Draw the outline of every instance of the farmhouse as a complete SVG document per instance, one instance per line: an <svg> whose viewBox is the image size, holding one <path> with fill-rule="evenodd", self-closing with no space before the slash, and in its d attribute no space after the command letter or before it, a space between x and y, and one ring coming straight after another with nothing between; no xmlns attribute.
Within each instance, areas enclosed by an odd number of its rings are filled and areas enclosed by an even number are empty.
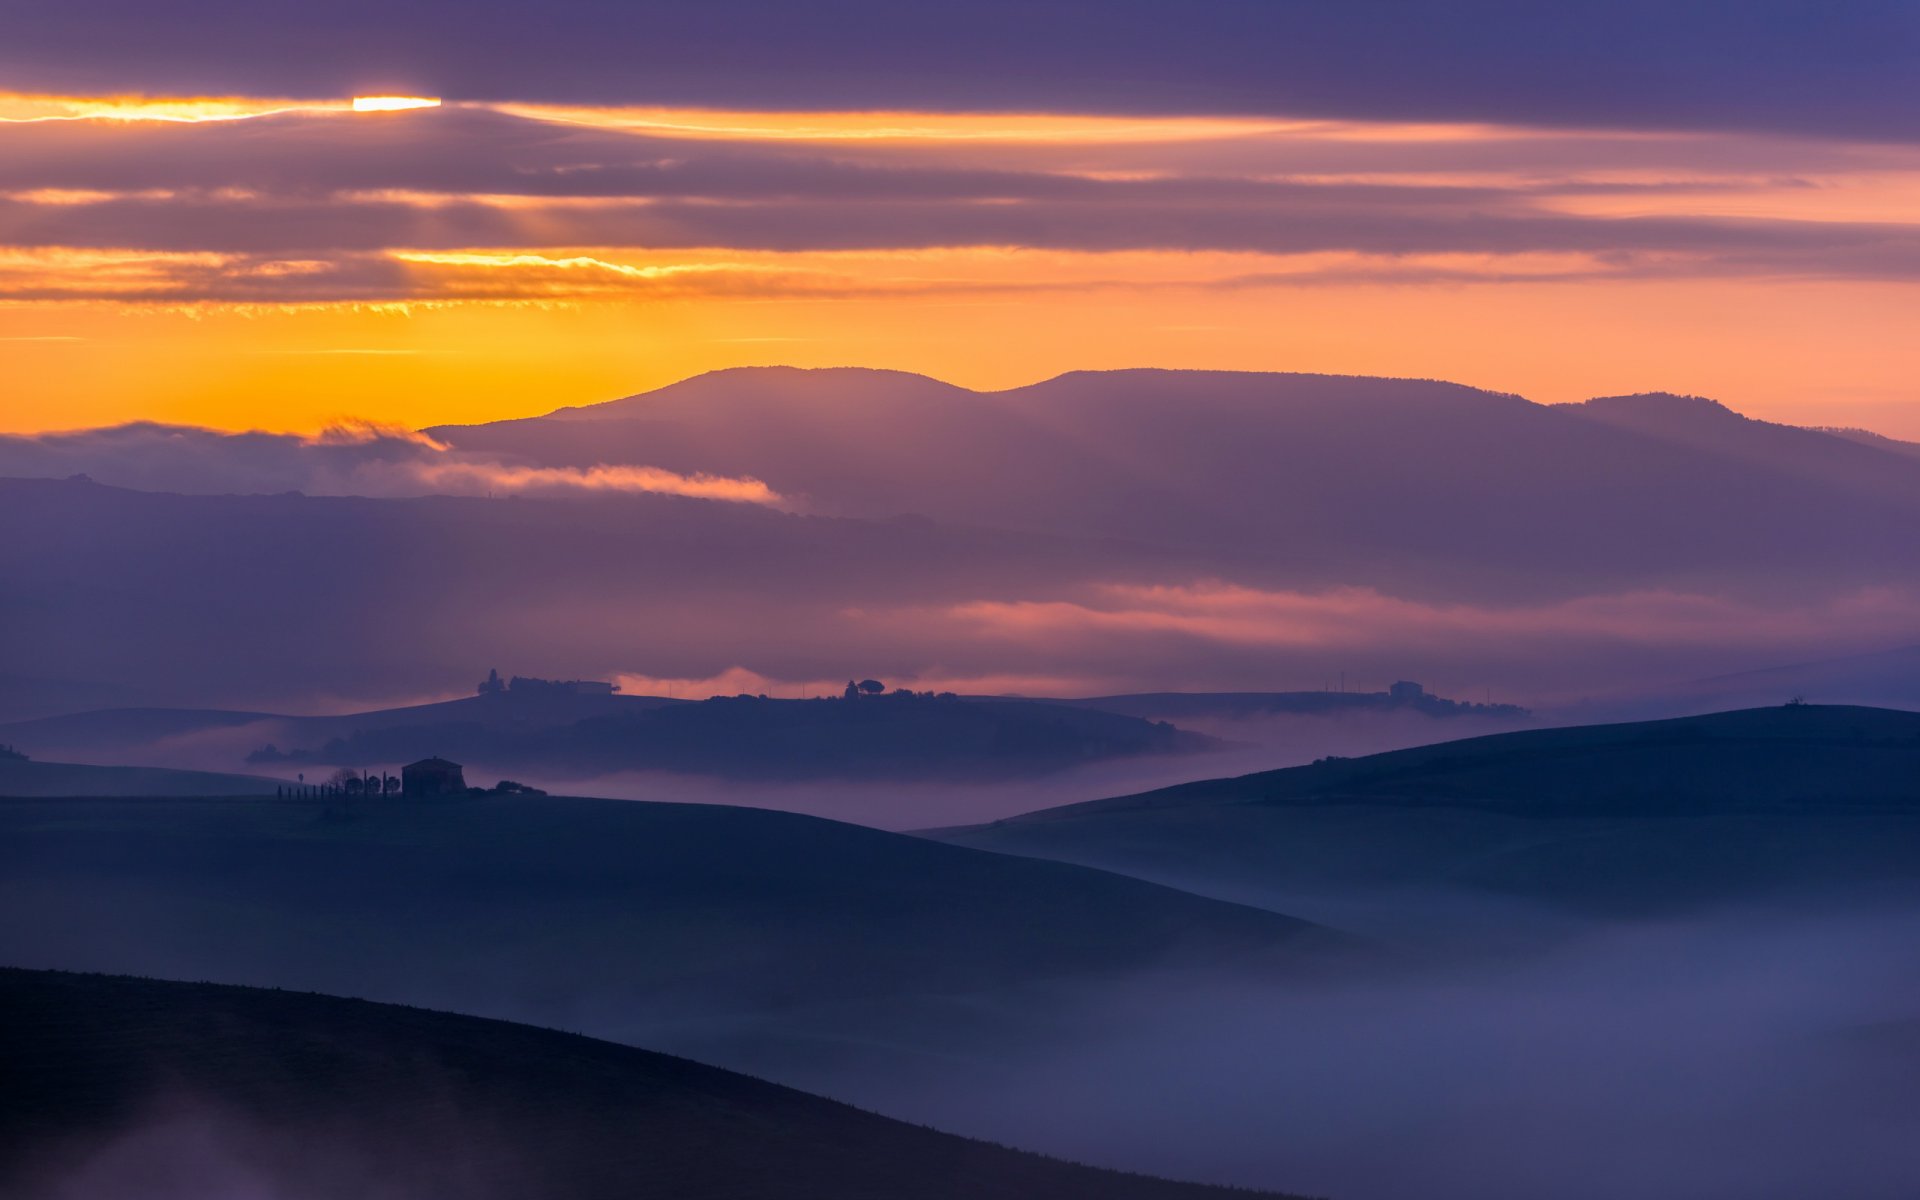
<svg viewBox="0 0 1920 1200"><path fill-rule="evenodd" d="M404 797L413 798L458 795L468 792L461 765L442 758L432 757L402 767L402 793Z"/></svg>

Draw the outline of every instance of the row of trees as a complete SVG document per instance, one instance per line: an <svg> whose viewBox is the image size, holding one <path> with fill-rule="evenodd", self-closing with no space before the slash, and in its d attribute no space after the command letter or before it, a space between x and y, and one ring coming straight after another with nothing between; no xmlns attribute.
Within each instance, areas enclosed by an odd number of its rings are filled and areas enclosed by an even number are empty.
<svg viewBox="0 0 1920 1200"><path fill-rule="evenodd" d="M400 777L389 774L384 775L368 773L350 768L341 768L328 777L326 784L335 794L349 796L378 796L399 794L403 785Z"/></svg>
<svg viewBox="0 0 1920 1200"><path fill-rule="evenodd" d="M277 789L277 794L283 797L378 797L400 795L402 790L402 780L399 776L375 774L342 767L321 783L310 785L302 783ZM495 794L538 796L548 795L543 789L503 778L491 789ZM468 788L468 794L485 794L487 788Z"/></svg>

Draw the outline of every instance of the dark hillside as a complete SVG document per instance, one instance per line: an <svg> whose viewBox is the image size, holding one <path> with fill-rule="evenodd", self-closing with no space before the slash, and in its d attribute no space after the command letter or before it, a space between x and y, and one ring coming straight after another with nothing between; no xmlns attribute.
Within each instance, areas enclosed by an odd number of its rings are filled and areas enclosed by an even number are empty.
<svg viewBox="0 0 1920 1200"><path fill-rule="evenodd" d="M16 1200L128 1195L173 1198L233 1193L299 1199L432 1196L455 1200L660 1196L681 1200L879 1200L989 1197L1106 1200L1203 1200L1237 1193L1082 1167L935 1132L692 1061L528 1026L312 994L0 968L0 1192Z"/></svg>
<svg viewBox="0 0 1920 1200"><path fill-rule="evenodd" d="M1351 914L1356 900L1393 923L1437 909L1414 895L1495 896L1584 912L1663 914L1773 898L1796 908L1920 890L1920 712L1797 705L1653 722L1522 731L1225 779L1046 810L935 836L960 844L1099 866L1213 896L1273 906L1380 934L1387 926ZM1460 931L1470 939L1484 933L1470 911Z"/></svg>

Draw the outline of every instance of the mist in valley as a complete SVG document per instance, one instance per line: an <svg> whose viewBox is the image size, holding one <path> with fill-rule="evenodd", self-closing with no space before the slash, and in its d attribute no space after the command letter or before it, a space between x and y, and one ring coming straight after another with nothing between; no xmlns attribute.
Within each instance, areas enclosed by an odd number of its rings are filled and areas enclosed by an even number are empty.
<svg viewBox="0 0 1920 1200"><path fill-rule="evenodd" d="M991 1048L957 1039L949 1062L901 1071L873 1046L795 1056L712 1034L686 1040L687 1051L942 1128L1098 1163L1178 1177L1365 1200L1543 1197L1589 1200L1655 1195L1683 1200L1794 1200L1820 1194L1871 1200L1909 1196L1920 1166L1920 937L1917 908L1742 908L1661 924L1581 923L1509 904L1509 927L1555 928L1565 939L1523 954L1499 950L1380 979L1310 987L1265 985L1230 976L1146 975L1023 1001L1045 1013L1046 1034Z"/></svg>
<svg viewBox="0 0 1920 1200"><path fill-rule="evenodd" d="M529 771L513 776L556 794L579 794L648 801L740 805L803 813L895 831L991 821L1038 809L1171 786L1196 779L1239 775L1304 764L1329 754L1355 756L1535 725L1530 717L1451 719L1388 711L1327 714L1282 714L1236 719L1181 718L1178 727L1217 739L1218 745L1188 754L1131 756L1011 779L980 781L863 780L779 781L725 780L661 772L629 772L563 777Z"/></svg>

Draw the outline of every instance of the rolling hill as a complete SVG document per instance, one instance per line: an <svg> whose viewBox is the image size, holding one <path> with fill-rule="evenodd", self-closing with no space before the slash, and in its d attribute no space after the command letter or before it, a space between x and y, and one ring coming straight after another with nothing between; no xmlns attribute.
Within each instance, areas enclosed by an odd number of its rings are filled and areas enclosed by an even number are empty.
<svg viewBox="0 0 1920 1200"><path fill-rule="evenodd" d="M196 710L106 710L0 725L0 739L33 751L137 763L180 753L199 761L245 762L290 778L298 770L318 779L336 767L397 769L400 764L431 756L452 756L485 774L579 780L610 772L641 771L765 780L989 780L1022 777L1115 758L1197 752L1213 745L1212 739L1139 717L1076 704L898 693L843 699L782 700L748 694L694 702L647 696L494 694L395 709L312 717ZM136 794L105 785L100 790L32 791L17 794ZM177 781L142 794L196 795ZM232 792L210 779L205 795Z"/></svg>
<svg viewBox="0 0 1920 1200"><path fill-rule="evenodd" d="M1252 1194L1093 1169L939 1133L692 1061L524 1025L304 993L0 968L0 1191L19 1200L104 1196L270 1195L288 1200L430 1195L455 1200L669 1196L682 1200L889 1200L902 1196L1110 1200L1192 1200Z"/></svg>
<svg viewBox="0 0 1920 1200"><path fill-rule="evenodd" d="M1222 970L1275 979L1312 979L1355 960L1353 940L1305 922L1079 867L970 850L819 819L747 808L553 798L487 798L443 801L11 801L0 804L0 905L39 916L0 927L0 962L50 968L124 971L326 991L567 1027L741 1066L863 1055L902 1062L945 1055L977 1031L1004 1052L1004 1030L1028 1027L1044 1006L1013 998L1154 971Z"/></svg>
<svg viewBox="0 0 1920 1200"><path fill-rule="evenodd" d="M1784 895L1836 897L1920 888L1920 712L1798 705L1661 721L1515 732L1220 780L1058 808L936 835L960 844L1094 865L1246 902L1286 903L1325 920L1355 898L1438 891L1536 903L1568 911L1615 915L1671 913Z"/></svg>
<svg viewBox="0 0 1920 1200"><path fill-rule="evenodd" d="M100 766L31 760L0 754L0 798L93 796L100 797L149 796L271 796L282 781L262 775L247 775L133 766Z"/></svg>

